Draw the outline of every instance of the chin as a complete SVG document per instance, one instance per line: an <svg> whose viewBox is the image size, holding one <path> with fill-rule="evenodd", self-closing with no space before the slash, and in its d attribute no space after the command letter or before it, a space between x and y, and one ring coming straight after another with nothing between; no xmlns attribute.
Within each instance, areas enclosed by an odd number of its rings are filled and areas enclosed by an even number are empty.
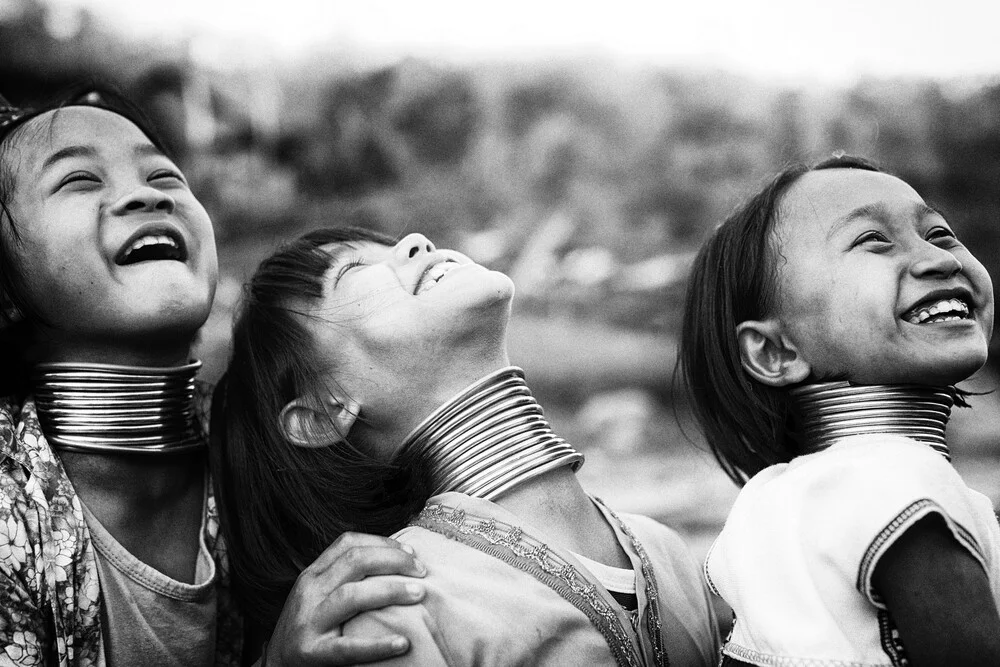
<svg viewBox="0 0 1000 667"><path fill-rule="evenodd" d="M158 306L141 313L137 313L126 323L127 327L153 337L193 337L206 322L211 312L212 300L210 295L203 295L199 297L182 300L176 298L160 302Z"/></svg>
<svg viewBox="0 0 1000 667"><path fill-rule="evenodd" d="M475 308L492 308L503 304L508 310L514 295L514 285L510 278L501 272L487 270L484 275L475 280L466 280L459 286L455 295L463 306Z"/></svg>
<svg viewBox="0 0 1000 667"><path fill-rule="evenodd" d="M917 384L939 386L949 386L957 384L968 379L985 365L987 358L986 349L980 350L970 350L963 354L930 360L926 363L911 369L906 373L906 377L895 381L899 383L905 382Z"/></svg>

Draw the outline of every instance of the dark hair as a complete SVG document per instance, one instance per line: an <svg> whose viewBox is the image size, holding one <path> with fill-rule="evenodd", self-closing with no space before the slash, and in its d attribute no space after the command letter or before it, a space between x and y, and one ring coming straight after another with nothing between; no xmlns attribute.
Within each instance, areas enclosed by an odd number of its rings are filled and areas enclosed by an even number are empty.
<svg viewBox="0 0 1000 667"><path fill-rule="evenodd" d="M365 241L393 245L391 238L359 227L315 230L288 244L263 262L245 287L233 330L230 366L215 390L211 428L211 457L218 505L236 589L253 621L270 631L298 574L346 530L388 535L404 526L429 495L413 481L412 468L381 462L351 445L305 448L287 442L280 427L279 414L286 404L323 386L323 379L332 369L322 367L306 323L308 305L323 296L324 277L332 264L324 245Z"/></svg>
<svg viewBox="0 0 1000 667"><path fill-rule="evenodd" d="M16 176L9 167L8 154L18 141L31 140L30 132L41 132L41 128L27 128L30 121L48 112L74 106L86 106L104 109L122 116L137 126L149 139L155 147L166 155L167 151L142 112L118 91L108 85L87 83L74 88L41 105L28 108L4 107L0 112L0 227L5 225L6 229L0 228L0 351L0 366L5 370L0 375L0 396L12 395L21 396L27 391L28 374L34 363L30 353L37 325L43 321L35 305L29 300L24 283L24 275L18 260L18 248L22 242L18 223L12 215L11 202L16 185Z"/></svg>
<svg viewBox="0 0 1000 667"><path fill-rule="evenodd" d="M877 166L861 157L837 156L813 165L795 164L784 169L757 193L734 211L703 245L693 265L687 289L679 354L681 377L710 448L725 472L739 484L771 464L788 461L795 456L797 447L788 409L786 390L767 386L751 379L743 370L736 334L737 325L743 321L764 319L775 305L777 250L772 236L783 196L797 180L810 171L847 168L881 172Z"/></svg>

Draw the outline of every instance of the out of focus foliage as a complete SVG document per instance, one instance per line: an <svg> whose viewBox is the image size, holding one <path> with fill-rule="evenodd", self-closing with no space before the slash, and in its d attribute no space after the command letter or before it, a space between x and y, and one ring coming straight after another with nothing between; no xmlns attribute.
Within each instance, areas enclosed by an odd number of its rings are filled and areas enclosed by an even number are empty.
<svg viewBox="0 0 1000 667"><path fill-rule="evenodd" d="M815 160L838 150L868 156L904 178L949 215L960 234L996 277L1000 275L1000 82L869 80L842 87L768 85L727 73L616 66L606 61L526 62L453 66L410 60L377 69L360 69L331 56L283 69L223 67L198 55L191 44L151 46L106 33L86 14L60 19L36 0L18 0L0 15L0 91L15 100L32 100L84 75L110 79L132 94L158 119L214 216L224 253L231 247L231 270L244 272L274 240L320 224L366 224L397 234L416 229L511 273L519 287L522 307L546 314L560 313L655 331L673 332L685 270L698 243L737 203L789 160Z"/></svg>

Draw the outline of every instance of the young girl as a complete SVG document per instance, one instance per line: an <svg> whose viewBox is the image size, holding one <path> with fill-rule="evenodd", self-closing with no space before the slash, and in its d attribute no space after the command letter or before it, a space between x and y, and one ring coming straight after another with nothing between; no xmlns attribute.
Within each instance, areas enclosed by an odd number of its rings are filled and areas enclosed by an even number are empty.
<svg viewBox="0 0 1000 667"><path fill-rule="evenodd" d="M735 626L723 650L723 665L1000 665L1000 530L989 499L966 487L949 462L944 430L953 403L965 404L955 385L984 365L993 322L993 293L989 274L956 237L941 213L926 204L909 185L862 160L847 157L785 170L727 220L701 250L690 280L681 346L683 374L707 440L722 466L743 488L704 565L707 582L734 609Z"/></svg>
<svg viewBox="0 0 1000 667"><path fill-rule="evenodd" d="M428 570L422 604L365 613L344 626L347 634L387 628L411 638L411 651L391 664L431 665L709 665L715 657L717 631L698 570L676 533L646 517L616 514L584 491L575 475L583 457L550 429L520 370L509 365L505 339L514 287L507 276L476 264L459 253L438 249L419 233L395 241L362 229L327 229L309 233L265 260L248 284L234 329L232 361L216 391L212 448L220 474L217 493L236 578L247 588L262 626L269 626L302 565L345 529L390 533L413 548Z"/></svg>
<svg viewBox="0 0 1000 667"><path fill-rule="evenodd" d="M199 417L198 363L190 360L192 340L209 313L217 280L215 247L210 219L153 133L125 101L106 90L33 109L18 109L0 102L0 351L0 556L0 664L241 665L242 620L234 604L206 466L205 441ZM376 637L374 641L343 640L338 627L360 609L414 601L420 597L392 582L358 579L381 572L418 574L413 558L381 538L354 536L330 547L308 570L293 592L275 639L293 659L307 654L339 664L393 655L407 647L402 638Z"/></svg>

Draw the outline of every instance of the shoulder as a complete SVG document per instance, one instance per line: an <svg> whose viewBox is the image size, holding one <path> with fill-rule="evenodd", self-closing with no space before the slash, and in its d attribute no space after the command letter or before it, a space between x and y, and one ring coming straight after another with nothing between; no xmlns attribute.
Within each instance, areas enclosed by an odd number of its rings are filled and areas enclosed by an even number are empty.
<svg viewBox="0 0 1000 667"><path fill-rule="evenodd" d="M647 516L629 513L618 512L618 516L622 521L644 545L648 543L669 551L687 553L687 546L680 534L672 528L658 521Z"/></svg>
<svg viewBox="0 0 1000 667"><path fill-rule="evenodd" d="M980 539L975 536L981 511L974 496L948 461L931 447L903 437L871 435L846 438L823 451L800 457L787 464L766 469L750 480L737 499L724 528L708 559L713 581L718 583L724 558L728 568L738 568L740 561L760 559L790 567L789 559L808 557L801 565L810 569L825 563L845 572L857 572L856 586L864 592L876 563L888 547L917 521L932 512L941 515L963 545L978 555Z"/></svg>
<svg viewBox="0 0 1000 667"><path fill-rule="evenodd" d="M740 493L736 506L751 505L754 510L771 509L783 515L804 513L825 519L830 512L841 514L867 508L870 513L881 507L898 512L911 502L930 496L954 498L965 493L966 487L950 463L927 445L903 437L870 435L847 438L820 452L801 456L788 463L766 469L751 479Z"/></svg>
<svg viewBox="0 0 1000 667"><path fill-rule="evenodd" d="M0 397L0 460L4 459L13 455L17 448L16 438L17 420L21 410L21 402L15 398L10 396Z"/></svg>
<svg viewBox="0 0 1000 667"><path fill-rule="evenodd" d="M386 660L383 664L400 665L425 665L429 667L440 665L461 664L452 657L443 633L439 629L436 619L428 611L423 602L414 605L392 606L364 612L354 617L343 625L343 636L350 637L375 638L390 633L406 637L410 644L409 650L402 656Z"/></svg>
<svg viewBox="0 0 1000 667"><path fill-rule="evenodd" d="M6 515L14 513L37 500L48 506L51 500L57 507L65 494L75 495L55 454L42 432L33 403L30 399L22 401L12 397L2 397L0 401L0 500L0 506Z"/></svg>

